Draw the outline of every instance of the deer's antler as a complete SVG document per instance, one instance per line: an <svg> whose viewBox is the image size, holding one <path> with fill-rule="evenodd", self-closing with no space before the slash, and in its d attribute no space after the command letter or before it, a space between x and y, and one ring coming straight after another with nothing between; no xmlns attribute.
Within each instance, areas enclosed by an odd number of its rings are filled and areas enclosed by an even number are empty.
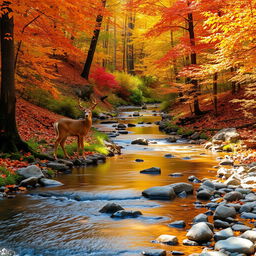
<svg viewBox="0 0 256 256"><path fill-rule="evenodd" d="M98 101L93 97L91 97L91 101L92 105L90 108L92 110L96 107L99 102L100 101Z"/></svg>
<svg viewBox="0 0 256 256"><path fill-rule="evenodd" d="M81 99L79 98L78 102L79 108L83 111L85 111L86 108L83 106L82 105Z"/></svg>

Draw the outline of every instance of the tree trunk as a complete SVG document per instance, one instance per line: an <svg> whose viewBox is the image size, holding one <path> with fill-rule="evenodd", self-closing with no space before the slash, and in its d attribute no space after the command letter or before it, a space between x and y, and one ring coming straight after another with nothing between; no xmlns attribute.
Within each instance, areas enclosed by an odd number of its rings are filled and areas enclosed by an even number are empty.
<svg viewBox="0 0 256 256"><path fill-rule="evenodd" d="M218 86L217 82L218 78L218 73L216 73L218 72L214 73L213 80L213 94L214 108L214 112L216 117L218 114L217 99L217 95L218 91L217 93Z"/></svg>
<svg viewBox="0 0 256 256"><path fill-rule="evenodd" d="M22 141L18 133L16 122L15 107L16 107L15 84L15 71L14 40L14 36L13 32L14 24L13 17L9 17L13 10L9 6L10 2L4 1L1 7L1 11L4 13L0 19L0 26L1 48L1 61L2 65L1 76L0 108L0 152L10 153L15 152L22 150L28 151L28 145Z"/></svg>
<svg viewBox="0 0 256 256"><path fill-rule="evenodd" d="M117 36L116 21L116 16L114 16L114 39L112 40L114 40L113 44L114 42L113 51L113 70L115 71L117 67Z"/></svg>
<svg viewBox="0 0 256 256"><path fill-rule="evenodd" d="M90 70L93 59L97 44L100 32L101 24L102 24L103 16L102 14L98 14L96 20L96 27L93 33L93 37L92 37L86 60L81 76L87 79L89 78ZM103 9L106 5L106 0L102 0L102 3Z"/></svg>
<svg viewBox="0 0 256 256"><path fill-rule="evenodd" d="M194 113L195 115L199 115L202 114L201 109L200 111L198 96L200 94L199 90L198 81L195 79L191 79L191 83L193 84L194 94L194 104L193 102L194 108ZM193 15L192 13L188 13L188 29L190 41L191 46L194 47L195 45L195 39L194 28ZM197 58L196 53L192 51L191 55L190 53L191 63L192 65L196 65L197 63Z"/></svg>
<svg viewBox="0 0 256 256"><path fill-rule="evenodd" d="M236 82L232 81L231 84L232 95L233 94L237 93L236 92ZM230 70L232 74L232 76L235 70L232 66L231 69L232 70Z"/></svg>

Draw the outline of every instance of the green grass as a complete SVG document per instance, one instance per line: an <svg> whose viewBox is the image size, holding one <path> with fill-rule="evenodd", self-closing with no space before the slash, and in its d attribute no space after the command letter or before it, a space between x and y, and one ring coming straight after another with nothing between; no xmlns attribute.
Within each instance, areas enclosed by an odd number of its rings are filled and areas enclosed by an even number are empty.
<svg viewBox="0 0 256 256"><path fill-rule="evenodd" d="M2 166L0 166L0 186L12 185L20 183L20 182L22 178L21 176L15 173L9 171L9 170Z"/></svg>

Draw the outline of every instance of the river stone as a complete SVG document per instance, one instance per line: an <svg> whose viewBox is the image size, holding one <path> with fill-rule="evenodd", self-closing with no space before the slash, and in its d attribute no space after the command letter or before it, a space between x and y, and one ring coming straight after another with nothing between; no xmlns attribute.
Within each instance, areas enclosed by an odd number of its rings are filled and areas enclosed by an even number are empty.
<svg viewBox="0 0 256 256"><path fill-rule="evenodd" d="M222 252L214 251L205 251L207 252L203 252L198 255L199 256L228 256L228 255ZM238 256L237 254L236 256Z"/></svg>
<svg viewBox="0 0 256 256"><path fill-rule="evenodd" d="M39 184L43 186L60 186L64 185L64 184L56 180L44 178L42 178L39 180Z"/></svg>
<svg viewBox="0 0 256 256"><path fill-rule="evenodd" d="M142 159L135 159L135 162L144 162L144 160Z"/></svg>
<svg viewBox="0 0 256 256"><path fill-rule="evenodd" d="M224 220L229 217L235 217L236 213L236 211L234 207L228 207L223 205L219 205L216 209L214 215L214 219L220 219Z"/></svg>
<svg viewBox="0 0 256 256"><path fill-rule="evenodd" d="M197 199L204 200L209 200L211 197L211 193L207 190L202 190L198 192L197 193Z"/></svg>
<svg viewBox="0 0 256 256"><path fill-rule="evenodd" d="M149 250L143 251L141 254L145 256L166 256L166 251L161 249L151 249Z"/></svg>
<svg viewBox="0 0 256 256"><path fill-rule="evenodd" d="M139 211L132 211L120 210L116 212L111 215L111 218L135 218L140 216L141 215L143 214Z"/></svg>
<svg viewBox="0 0 256 256"><path fill-rule="evenodd" d="M198 214L198 215L194 217L193 222L194 223L204 222L208 222L208 216L202 213Z"/></svg>
<svg viewBox="0 0 256 256"><path fill-rule="evenodd" d="M169 226L171 227L180 228L184 228L186 225L184 221L182 220L178 221L175 221L170 223Z"/></svg>
<svg viewBox="0 0 256 256"><path fill-rule="evenodd" d="M4 248L0 248L0 256L16 256L19 255L14 252L14 251Z"/></svg>
<svg viewBox="0 0 256 256"><path fill-rule="evenodd" d="M233 237L234 235L233 231L230 227L228 228L227 228L215 233L214 235L214 239L215 241L224 240L230 237Z"/></svg>
<svg viewBox="0 0 256 256"><path fill-rule="evenodd" d="M188 181L195 183L201 183L201 180L195 176L193 175L192 175L188 177Z"/></svg>
<svg viewBox="0 0 256 256"><path fill-rule="evenodd" d="M124 208L119 205L115 203L107 203L104 207L99 210L99 212L104 213L114 213L121 210L124 210Z"/></svg>
<svg viewBox="0 0 256 256"><path fill-rule="evenodd" d="M241 185L241 181L239 177L235 174L232 174L224 183L224 184L229 185L233 185L237 186Z"/></svg>
<svg viewBox="0 0 256 256"><path fill-rule="evenodd" d="M170 154L165 154L164 157L169 158L173 158L175 156L173 155L169 153Z"/></svg>
<svg viewBox="0 0 256 256"><path fill-rule="evenodd" d="M234 224L232 227L233 230L236 231L244 232L245 231L250 230L252 229L248 226L240 224Z"/></svg>
<svg viewBox="0 0 256 256"><path fill-rule="evenodd" d="M117 128L121 129L125 129L126 127L126 125L121 123L120 122L117 126Z"/></svg>
<svg viewBox="0 0 256 256"><path fill-rule="evenodd" d="M145 169L140 171L140 173L149 174L161 174L161 169L158 167L150 167L152 168Z"/></svg>
<svg viewBox="0 0 256 256"><path fill-rule="evenodd" d="M136 124L128 123L127 126L130 127L136 127Z"/></svg>
<svg viewBox="0 0 256 256"><path fill-rule="evenodd" d="M169 186L155 186L157 187L152 187L143 191L142 194L142 195L151 199L163 199L167 200L168 199L172 199L176 197L176 195L173 188Z"/></svg>
<svg viewBox="0 0 256 256"><path fill-rule="evenodd" d="M256 214L254 213L247 212L243 212L241 215L241 218L248 219L256 219Z"/></svg>
<svg viewBox="0 0 256 256"><path fill-rule="evenodd" d="M181 173L172 173L170 174L169 175L169 176L174 177L182 177L184 175Z"/></svg>
<svg viewBox="0 0 256 256"><path fill-rule="evenodd" d="M168 185L172 188L173 188L174 192L177 194L178 194L184 191L187 193L193 193L193 187L192 185L188 183L180 182L181 183L176 183Z"/></svg>
<svg viewBox="0 0 256 256"><path fill-rule="evenodd" d="M219 182L213 182L213 183L215 187L215 189L218 189L216 190L227 188L227 185L223 183Z"/></svg>
<svg viewBox="0 0 256 256"><path fill-rule="evenodd" d="M223 129L222 129L215 134L212 138L213 142L215 140L227 141L233 143L233 142L237 142L237 141L240 137L239 133L237 132L236 128L225 128Z"/></svg>
<svg viewBox="0 0 256 256"><path fill-rule="evenodd" d="M213 233L207 224L203 222L201 222L192 226L191 228L186 235L188 238L190 240L198 242L198 243L207 242L213 237Z"/></svg>
<svg viewBox="0 0 256 256"><path fill-rule="evenodd" d="M160 235L156 240L157 242L166 244L171 245L177 245L178 243L178 238L176 236L163 234L164 235Z"/></svg>
<svg viewBox="0 0 256 256"><path fill-rule="evenodd" d="M135 117L140 116L140 113L139 112L135 112L134 111L133 116L137 116Z"/></svg>
<svg viewBox="0 0 256 256"><path fill-rule="evenodd" d="M235 201L239 200L243 198L243 196L240 192L236 191L231 191L233 192L230 192L226 194L225 193L224 199L229 202Z"/></svg>
<svg viewBox="0 0 256 256"><path fill-rule="evenodd" d="M225 165L231 166L235 164L234 163L233 160L227 159L225 159L223 160L218 164L222 166Z"/></svg>
<svg viewBox="0 0 256 256"><path fill-rule="evenodd" d="M244 238L249 240L253 242L254 244L256 241L256 231L254 230L247 230L249 231L245 231L242 235L239 236L242 238Z"/></svg>
<svg viewBox="0 0 256 256"><path fill-rule="evenodd" d="M17 173L26 179L26 178L35 177L39 179L44 177L44 175L39 167L35 165L30 165L30 166L17 170Z"/></svg>
<svg viewBox="0 0 256 256"><path fill-rule="evenodd" d="M215 190L215 186L214 183L209 180L207 180L203 182L201 186L201 187L210 191L214 191Z"/></svg>
<svg viewBox="0 0 256 256"><path fill-rule="evenodd" d="M171 136L165 140L167 140L167 141L171 143L175 143L177 140L176 136Z"/></svg>
<svg viewBox="0 0 256 256"><path fill-rule="evenodd" d="M231 237L227 239L219 241L215 244L215 250L224 250L232 253L233 252L237 253L252 254L254 253L254 246L252 242L250 240L238 237Z"/></svg>
<svg viewBox="0 0 256 256"><path fill-rule="evenodd" d="M55 170L61 171L65 171L69 169L69 167L65 164L60 163L56 162L48 162L46 165L47 167Z"/></svg>
<svg viewBox="0 0 256 256"><path fill-rule="evenodd" d="M130 143L133 144L144 145L148 145L149 143L150 142L146 139L142 138L139 138L134 140Z"/></svg>
<svg viewBox="0 0 256 256"><path fill-rule="evenodd" d="M230 227L230 224L228 222L220 220L216 219L218 220L214 220L214 227L218 229L219 228L226 228Z"/></svg>
<svg viewBox="0 0 256 256"><path fill-rule="evenodd" d="M199 244L195 241L190 240L188 239L184 239L182 243L183 245L190 246L199 246Z"/></svg>
<svg viewBox="0 0 256 256"><path fill-rule="evenodd" d="M26 179L25 179L20 182L19 186L25 187L32 186L32 187L36 186L37 182L38 182L38 178L36 177L30 177Z"/></svg>
<svg viewBox="0 0 256 256"><path fill-rule="evenodd" d="M184 255L186 253L179 251L172 251L171 254L174 255Z"/></svg>

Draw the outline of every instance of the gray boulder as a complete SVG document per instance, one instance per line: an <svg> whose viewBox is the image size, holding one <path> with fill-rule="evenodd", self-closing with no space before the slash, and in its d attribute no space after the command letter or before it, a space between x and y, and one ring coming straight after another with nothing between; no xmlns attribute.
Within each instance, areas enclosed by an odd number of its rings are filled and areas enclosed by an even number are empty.
<svg viewBox="0 0 256 256"><path fill-rule="evenodd" d="M191 194L192 192L193 194L193 185L192 185L188 183L181 182L179 183L170 184L169 186L172 187L175 193L178 194L184 191L187 193Z"/></svg>
<svg viewBox="0 0 256 256"><path fill-rule="evenodd" d="M216 209L214 215L214 219L220 219L224 220L229 217L235 217L236 213L236 211L234 207L229 207L221 205L219 205Z"/></svg>
<svg viewBox="0 0 256 256"><path fill-rule="evenodd" d="M192 226L191 228L186 235L188 238L190 240L198 242L198 243L207 242L212 239L213 235L213 233L211 229L209 227L205 222L201 222Z"/></svg>
<svg viewBox="0 0 256 256"><path fill-rule="evenodd" d="M149 174L160 174L161 173L161 169L158 167L150 167L152 168L145 169L140 171L140 173Z"/></svg>
<svg viewBox="0 0 256 256"><path fill-rule="evenodd" d="M244 211L241 215L242 218L247 219L256 219L256 213L245 212Z"/></svg>
<svg viewBox="0 0 256 256"><path fill-rule="evenodd" d="M147 256L166 256L166 251L161 249L149 249L151 250L146 250L141 253L142 255Z"/></svg>
<svg viewBox="0 0 256 256"><path fill-rule="evenodd" d="M198 215L194 217L193 222L194 223L204 222L208 222L208 216L202 213L198 214Z"/></svg>
<svg viewBox="0 0 256 256"><path fill-rule="evenodd" d="M150 142L146 139L142 138L139 138L134 140L130 143L133 144L144 145L148 145L149 143Z"/></svg>
<svg viewBox="0 0 256 256"><path fill-rule="evenodd" d="M119 205L115 203L109 203L107 204L102 208L99 210L99 212L104 213L114 213L121 210L124 210L124 208Z"/></svg>
<svg viewBox="0 0 256 256"><path fill-rule="evenodd" d="M58 171L65 171L69 170L69 167L65 164L60 163L56 162L48 162L46 165L47 167Z"/></svg>
<svg viewBox="0 0 256 256"><path fill-rule="evenodd" d="M139 112L135 112L134 111L133 116L140 116L140 113Z"/></svg>
<svg viewBox="0 0 256 256"><path fill-rule="evenodd" d="M142 215L143 214L139 211L131 211L122 210L118 211L112 214L111 217L112 218L136 218Z"/></svg>
<svg viewBox="0 0 256 256"><path fill-rule="evenodd" d="M227 228L225 229L215 233L214 235L214 239L215 241L224 240L226 239L234 236L233 230L231 228Z"/></svg>
<svg viewBox="0 0 256 256"><path fill-rule="evenodd" d="M182 220L178 221L175 221L170 223L169 226L171 227L180 228L184 228L186 225L184 221Z"/></svg>
<svg viewBox="0 0 256 256"><path fill-rule="evenodd" d="M238 237L231 237L227 239L219 241L215 244L215 250L224 250L232 253L232 252L236 253L253 254L254 252L254 246L252 242L250 240Z"/></svg>
<svg viewBox="0 0 256 256"><path fill-rule="evenodd" d="M164 235L160 235L156 240L157 242L166 244L171 245L177 245L178 243L178 238L176 236L163 234Z"/></svg>
<svg viewBox="0 0 256 256"><path fill-rule="evenodd" d="M232 227L233 230L236 231L244 232L245 231L251 230L252 229L248 226L240 224L234 224Z"/></svg>
<svg viewBox="0 0 256 256"><path fill-rule="evenodd" d="M58 181L52 179L42 178L39 180L39 184L43 186L60 186L64 185L64 184Z"/></svg>
<svg viewBox="0 0 256 256"><path fill-rule="evenodd" d="M152 187L143 191L142 194L142 195L151 199L161 199L168 200L172 199L176 197L176 195L173 188L169 186L155 186L157 187Z"/></svg>
<svg viewBox="0 0 256 256"><path fill-rule="evenodd" d="M202 190L196 193L198 194L196 195L198 199L203 200L209 200L210 199L212 194L207 190L203 189L205 190Z"/></svg>
<svg viewBox="0 0 256 256"><path fill-rule="evenodd" d="M171 136L165 140L167 140L167 141L171 143L175 143L177 141L177 137L175 136Z"/></svg>
<svg viewBox="0 0 256 256"><path fill-rule="evenodd" d="M36 177L30 177L28 178L27 178L21 181L19 185L20 186L26 187L31 186L33 187L36 186L37 182L38 182L38 178Z"/></svg>
<svg viewBox="0 0 256 256"><path fill-rule="evenodd" d="M195 241L190 240L188 239L184 239L182 243L183 245L190 246L199 246L199 244Z"/></svg>
<svg viewBox="0 0 256 256"><path fill-rule="evenodd" d="M17 170L17 173L26 179L32 177L38 178L39 179L44 177L44 175L39 167L35 165L30 165L30 166Z"/></svg>
<svg viewBox="0 0 256 256"><path fill-rule="evenodd" d="M230 166L234 165L234 161L229 159L225 159L223 160L218 164L222 166L226 165Z"/></svg>
<svg viewBox="0 0 256 256"><path fill-rule="evenodd" d="M256 241L256 231L254 230L247 230L249 231L245 231L242 235L239 236L242 238L244 238L249 240L253 242L254 244Z"/></svg>
<svg viewBox="0 0 256 256"><path fill-rule="evenodd" d="M212 137L212 140L216 140L227 141L234 143L232 142L237 142L238 139L239 141L240 136L236 129L237 128L225 128L221 130Z"/></svg>
<svg viewBox="0 0 256 256"><path fill-rule="evenodd" d="M228 222L217 219L218 220L214 220L214 227L218 229L219 228L226 228L230 227L230 224Z"/></svg>
<svg viewBox="0 0 256 256"><path fill-rule="evenodd" d="M236 191L231 191L233 192L230 192L226 194L225 193L224 199L229 202L235 201L239 200L243 198L243 196L240 192Z"/></svg>

